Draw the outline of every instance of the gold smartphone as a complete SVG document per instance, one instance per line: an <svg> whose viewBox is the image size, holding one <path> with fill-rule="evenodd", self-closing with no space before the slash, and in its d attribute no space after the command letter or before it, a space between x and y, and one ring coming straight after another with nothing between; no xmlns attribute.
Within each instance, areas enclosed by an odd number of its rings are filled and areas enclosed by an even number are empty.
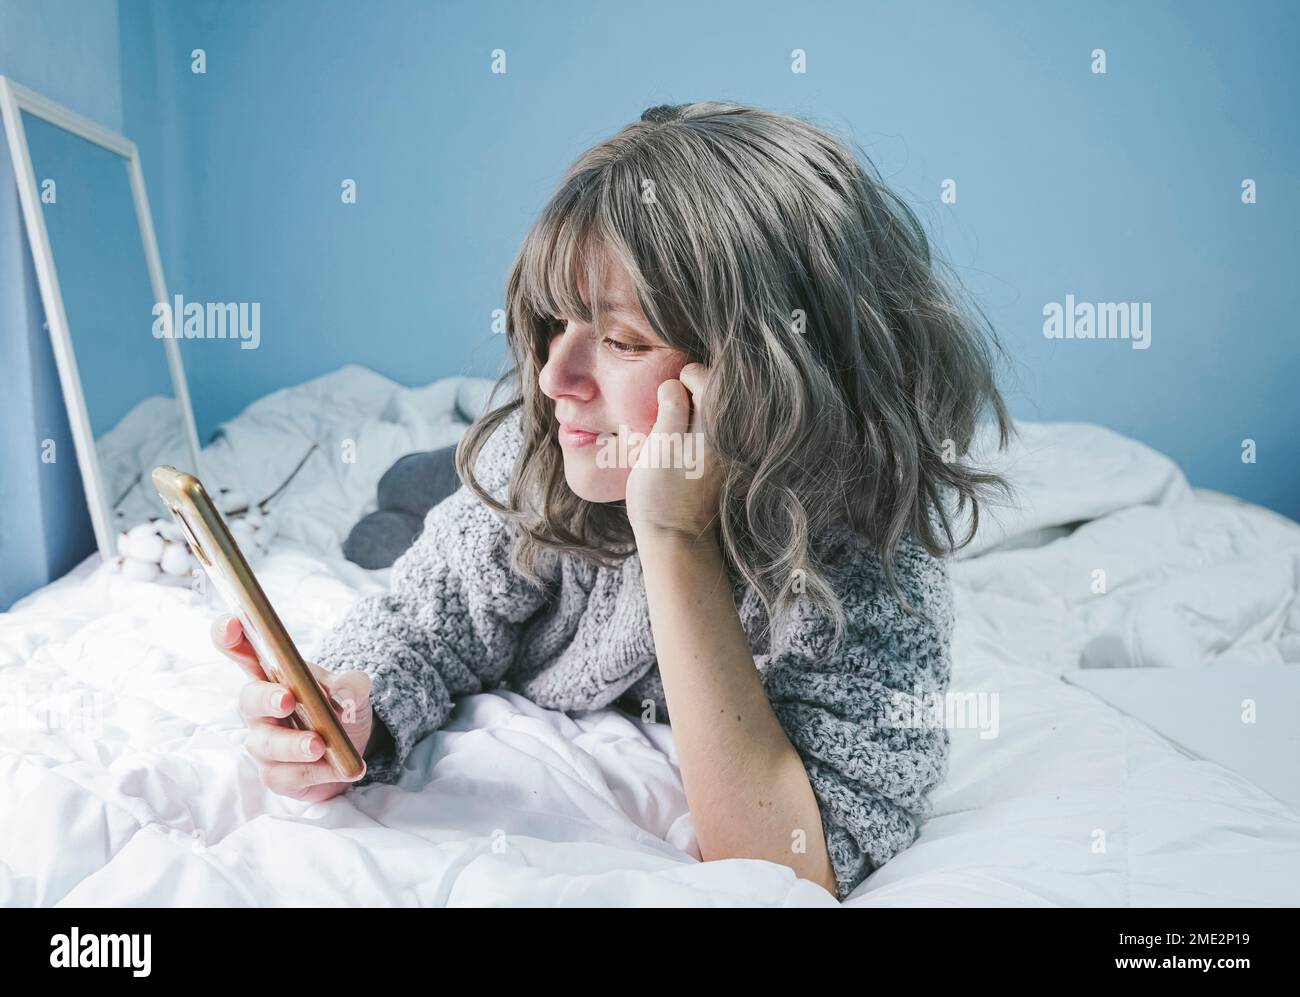
<svg viewBox="0 0 1300 997"><path fill-rule="evenodd" d="M198 477L166 464L152 470L152 480L163 501L186 536L192 551L230 608L239 619L269 678L291 689L296 703L294 711L287 719L295 728L317 732L325 743L324 757L344 781L358 778L364 770L363 758L347 735L328 697L300 654L271 605L221 515Z"/></svg>

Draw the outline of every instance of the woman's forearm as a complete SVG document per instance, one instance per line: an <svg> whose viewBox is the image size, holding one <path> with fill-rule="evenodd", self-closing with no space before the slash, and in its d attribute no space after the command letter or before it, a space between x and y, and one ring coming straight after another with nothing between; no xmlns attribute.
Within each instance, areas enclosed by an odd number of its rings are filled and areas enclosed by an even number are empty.
<svg viewBox="0 0 1300 997"><path fill-rule="evenodd" d="M682 779L704 859L760 858L788 865L800 876L836 892L835 879L826 849L818 805L801 758L785 734L767 698L732 597L720 549L715 539L697 542L670 536L638 541L657 657L679 756Z"/></svg>

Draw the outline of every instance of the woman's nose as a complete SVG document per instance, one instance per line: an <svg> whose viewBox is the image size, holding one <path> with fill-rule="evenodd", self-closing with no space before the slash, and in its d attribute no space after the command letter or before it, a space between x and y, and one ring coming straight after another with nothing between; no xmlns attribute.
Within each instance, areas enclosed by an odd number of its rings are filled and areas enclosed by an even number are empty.
<svg viewBox="0 0 1300 997"><path fill-rule="evenodd" d="M591 376L591 349L590 336L584 336L575 328L571 327L566 331L555 334L551 341L546 362L539 374L539 386L545 395L554 399L563 396L577 397L586 400L593 392L594 382Z"/></svg>

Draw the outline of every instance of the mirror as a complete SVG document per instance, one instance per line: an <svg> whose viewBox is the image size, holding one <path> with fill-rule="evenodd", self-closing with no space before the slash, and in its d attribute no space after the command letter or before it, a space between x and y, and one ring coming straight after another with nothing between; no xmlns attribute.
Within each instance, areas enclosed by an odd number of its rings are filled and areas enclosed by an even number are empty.
<svg viewBox="0 0 1300 997"><path fill-rule="evenodd" d="M117 554L116 534L141 522L168 514L151 483L150 472L158 464L171 464L201 474L198 442L176 338L158 336L155 303L168 301L136 148L134 144L2 78L6 126L43 299L100 554L107 559Z"/></svg>

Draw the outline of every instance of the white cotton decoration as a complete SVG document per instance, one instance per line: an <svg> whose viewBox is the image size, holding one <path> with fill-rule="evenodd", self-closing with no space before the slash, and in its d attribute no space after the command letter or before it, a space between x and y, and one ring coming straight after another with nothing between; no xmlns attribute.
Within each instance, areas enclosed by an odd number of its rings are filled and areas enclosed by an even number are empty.
<svg viewBox="0 0 1300 997"><path fill-rule="evenodd" d="M276 534L276 521L273 515L260 515L251 525L253 532L253 540L256 546L256 550L259 555L264 554L269 551L273 539Z"/></svg>
<svg viewBox="0 0 1300 997"><path fill-rule="evenodd" d="M125 544L121 551L130 559L158 564L162 557L164 545L163 537L157 532L151 522L134 527L127 533Z"/></svg>
<svg viewBox="0 0 1300 997"><path fill-rule="evenodd" d="M187 583L201 568L182 527L169 515L137 525L115 536L119 554L110 561L111 569L130 579L174 585ZM231 534L250 563L258 561L269 549L276 530L276 516L249 505L244 493L224 490L217 502L219 508L248 508L225 519Z"/></svg>
<svg viewBox="0 0 1300 997"><path fill-rule="evenodd" d="M160 571L158 563L139 560L132 557L126 557L123 562L121 571L124 577L140 581L152 581L158 578Z"/></svg>
<svg viewBox="0 0 1300 997"><path fill-rule="evenodd" d="M176 576L188 576L197 564L196 560L183 543L168 543L165 548L161 560L161 568L166 574Z"/></svg>

